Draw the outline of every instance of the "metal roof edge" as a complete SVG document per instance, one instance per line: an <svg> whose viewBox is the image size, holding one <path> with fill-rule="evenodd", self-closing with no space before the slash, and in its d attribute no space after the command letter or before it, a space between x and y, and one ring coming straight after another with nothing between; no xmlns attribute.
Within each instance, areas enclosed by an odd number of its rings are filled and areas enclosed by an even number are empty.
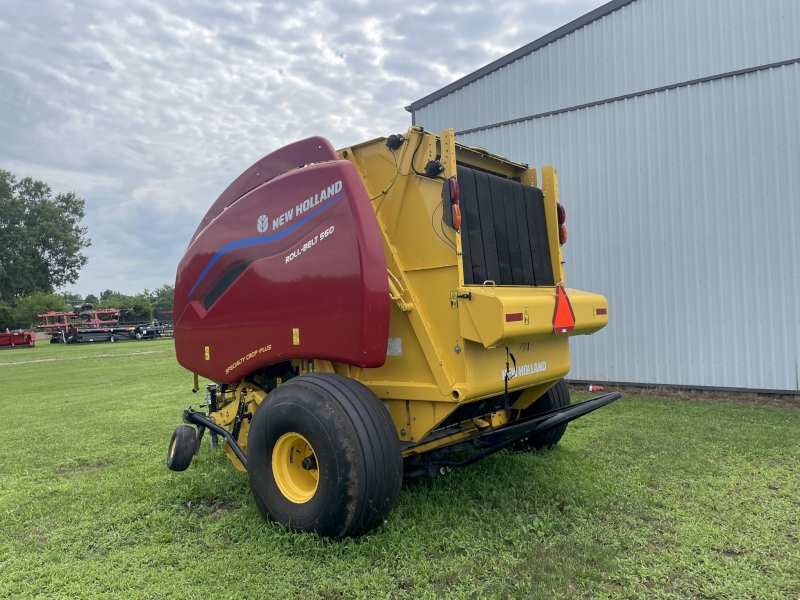
<svg viewBox="0 0 800 600"><path fill-rule="evenodd" d="M570 33L627 5L637 0L612 0L603 5L538 39L473 72L405 107L406 112L413 112L495 71L545 46Z"/></svg>

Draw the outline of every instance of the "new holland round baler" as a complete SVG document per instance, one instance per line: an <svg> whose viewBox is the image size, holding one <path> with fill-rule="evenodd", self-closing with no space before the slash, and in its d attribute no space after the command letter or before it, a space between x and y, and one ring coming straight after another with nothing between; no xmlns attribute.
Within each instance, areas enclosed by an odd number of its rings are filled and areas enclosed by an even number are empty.
<svg viewBox="0 0 800 600"><path fill-rule="evenodd" d="M178 268L175 291L175 343L178 362L196 375L210 380L202 410L187 409L170 443L166 464L176 472L187 469L207 429L239 470L247 471L256 502L264 517L298 530L335 538L361 535L382 523L397 499L403 478L441 474L506 448L522 451L551 447L561 438L568 422L619 398L616 392L572 405L563 379L570 369L569 336L595 333L607 324L607 301L602 296L565 287L561 245L566 242L565 209L559 202L556 171L550 166L538 171L455 141L452 129L435 135L414 126L407 132L336 151L321 137L308 138L273 152L249 168L224 191L201 221Z"/></svg>

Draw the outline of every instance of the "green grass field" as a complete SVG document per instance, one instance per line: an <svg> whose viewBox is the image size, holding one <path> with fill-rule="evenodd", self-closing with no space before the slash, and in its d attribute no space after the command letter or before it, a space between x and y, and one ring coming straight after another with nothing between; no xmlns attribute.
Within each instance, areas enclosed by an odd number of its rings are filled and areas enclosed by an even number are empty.
<svg viewBox="0 0 800 600"><path fill-rule="evenodd" d="M81 346L53 346L40 342L35 349L0 351L0 441L0 598L527 598L800 598L800 410L655 398L625 398L570 425L559 447L536 455L504 452L447 476L405 484L396 509L383 526L365 538L334 543L309 535L291 534L262 520L252 500L246 475L236 472L225 457L204 447L188 471L174 474L165 468L166 445L183 409L201 399L190 393L191 377L177 365L170 340Z"/></svg>

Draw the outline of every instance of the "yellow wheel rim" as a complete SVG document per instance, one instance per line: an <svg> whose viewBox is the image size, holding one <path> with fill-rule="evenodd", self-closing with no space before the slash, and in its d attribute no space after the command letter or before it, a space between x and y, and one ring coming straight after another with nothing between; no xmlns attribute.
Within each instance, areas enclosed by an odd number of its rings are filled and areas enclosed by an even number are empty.
<svg viewBox="0 0 800 600"><path fill-rule="evenodd" d="M295 433L287 433L280 437L274 447L272 455L272 465L273 475L277 485L284 496L292 502L302 504L309 501L314 495L317 489L319 480L319 473L313 448L302 435Z"/></svg>

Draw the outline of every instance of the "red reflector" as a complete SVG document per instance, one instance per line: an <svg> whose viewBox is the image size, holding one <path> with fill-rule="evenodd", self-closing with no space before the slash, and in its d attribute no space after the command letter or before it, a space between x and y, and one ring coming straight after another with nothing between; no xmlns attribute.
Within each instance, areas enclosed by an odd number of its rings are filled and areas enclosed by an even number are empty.
<svg viewBox="0 0 800 600"><path fill-rule="evenodd" d="M562 246L566 243L567 239L567 230L565 226L564 225L560 225L559 230L559 242Z"/></svg>
<svg viewBox="0 0 800 600"><path fill-rule="evenodd" d="M523 313L513 313L509 314L506 314L505 318L506 322L511 322L522 321L523 319Z"/></svg>
<svg viewBox="0 0 800 600"><path fill-rule="evenodd" d="M564 224L566 219L566 215L564 207L559 203L558 205L557 203L557 211L558 221L559 225L560 225Z"/></svg>
<svg viewBox="0 0 800 600"><path fill-rule="evenodd" d="M460 191L457 179L453 176L450 180L450 199L453 204L458 203L460 194Z"/></svg>
<svg viewBox="0 0 800 600"><path fill-rule="evenodd" d="M575 316L568 297L563 287L560 284L556 286L556 300L553 318L553 323L554 333L559 334L568 333L574 331L575 321Z"/></svg>
<svg viewBox="0 0 800 600"><path fill-rule="evenodd" d="M460 229L461 221L461 214L460 209L458 204L454 204L451 206L452 212L452 220L454 229Z"/></svg>
<svg viewBox="0 0 800 600"><path fill-rule="evenodd" d="M595 312L596 312L596 315L607 315L607 309L605 308L597 308Z"/></svg>

